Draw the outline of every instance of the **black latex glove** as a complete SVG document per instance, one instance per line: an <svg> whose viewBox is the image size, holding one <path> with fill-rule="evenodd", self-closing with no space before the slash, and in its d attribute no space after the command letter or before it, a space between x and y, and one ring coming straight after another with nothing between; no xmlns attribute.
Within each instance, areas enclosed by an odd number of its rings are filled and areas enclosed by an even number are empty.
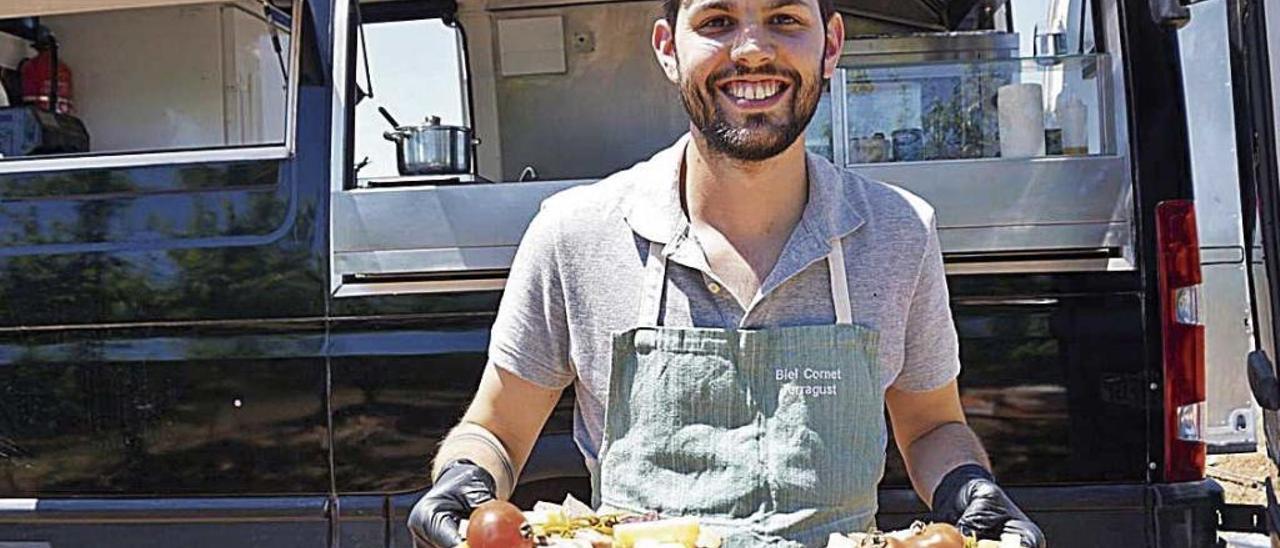
<svg viewBox="0 0 1280 548"><path fill-rule="evenodd" d="M970 464L958 467L947 474L933 494L933 520L955 524L963 534L981 539L999 540L1003 533L1013 533L1021 537L1023 547L1044 548L1046 543L1043 533L1013 502L995 482L991 473L979 466Z"/></svg>
<svg viewBox="0 0 1280 548"><path fill-rule="evenodd" d="M495 498L495 481L491 474L469 460L461 459L446 464L432 487L414 506L410 513L408 526L416 546L428 548L453 548L462 542L459 527L461 520L468 518L476 506Z"/></svg>

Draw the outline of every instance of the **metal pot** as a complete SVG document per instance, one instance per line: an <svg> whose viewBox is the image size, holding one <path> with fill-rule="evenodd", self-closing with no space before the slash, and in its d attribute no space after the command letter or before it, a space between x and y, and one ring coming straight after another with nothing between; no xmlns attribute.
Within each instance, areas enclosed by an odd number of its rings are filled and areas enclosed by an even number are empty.
<svg viewBox="0 0 1280 548"><path fill-rule="evenodd" d="M479 141L472 138L470 129L465 127L441 125L439 116L429 116L422 126L400 126L391 131L384 132L384 138L397 144L397 157L398 169L401 175L423 175L466 174L471 172L472 164L472 149Z"/></svg>

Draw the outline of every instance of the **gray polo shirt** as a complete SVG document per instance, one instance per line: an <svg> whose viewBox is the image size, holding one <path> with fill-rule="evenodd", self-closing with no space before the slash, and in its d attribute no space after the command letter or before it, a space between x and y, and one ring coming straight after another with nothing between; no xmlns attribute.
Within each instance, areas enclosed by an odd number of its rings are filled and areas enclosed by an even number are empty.
<svg viewBox="0 0 1280 548"><path fill-rule="evenodd" d="M950 309L933 209L922 199L902 189L837 168L820 156L808 154L809 200L776 265L747 311L709 275L710 269L680 205L679 174L689 134L649 159L594 184L569 189L547 199L527 230L517 251L493 329L489 350L490 363L540 386L560 389L574 383L576 391L574 437L594 475L609 385L612 335L635 328L650 241L663 243L668 262L662 326L746 329L835 323L826 257L837 238L844 247L854 322L880 331L881 387L922 392L944 386L959 374L958 342Z"/></svg>

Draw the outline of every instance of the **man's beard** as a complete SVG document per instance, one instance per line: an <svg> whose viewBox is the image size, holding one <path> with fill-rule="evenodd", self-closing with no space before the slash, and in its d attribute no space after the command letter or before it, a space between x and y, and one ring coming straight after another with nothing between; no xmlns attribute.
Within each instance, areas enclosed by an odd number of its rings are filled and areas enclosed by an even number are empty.
<svg viewBox="0 0 1280 548"><path fill-rule="evenodd" d="M704 137L711 149L733 159L744 161L759 161L776 156L788 148L802 135L815 112L821 96L820 74L805 80L797 71L779 69L771 66L754 69L735 68L720 71L709 76L700 88L698 84L681 76L680 92L682 101L694 125ZM792 94L782 106L784 119L776 122L770 119L775 114L755 113L746 115L744 125L736 126L730 122L717 97L721 92L714 83L732 76L765 75L780 76L789 80Z"/></svg>

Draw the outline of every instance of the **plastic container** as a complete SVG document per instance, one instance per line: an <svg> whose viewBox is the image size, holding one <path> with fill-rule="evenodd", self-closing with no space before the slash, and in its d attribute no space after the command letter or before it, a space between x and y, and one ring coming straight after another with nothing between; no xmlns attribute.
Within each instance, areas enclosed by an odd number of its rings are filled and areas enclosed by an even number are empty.
<svg viewBox="0 0 1280 548"><path fill-rule="evenodd" d="M1003 86L998 91L999 130L1001 157L1006 158L1026 158L1043 156L1045 152L1044 104L1041 84L1026 83Z"/></svg>
<svg viewBox="0 0 1280 548"><path fill-rule="evenodd" d="M1089 155L1089 146L1087 122L1088 113L1083 101L1069 91L1064 91L1059 97L1057 103L1057 117L1062 129L1062 149L1064 155Z"/></svg>

